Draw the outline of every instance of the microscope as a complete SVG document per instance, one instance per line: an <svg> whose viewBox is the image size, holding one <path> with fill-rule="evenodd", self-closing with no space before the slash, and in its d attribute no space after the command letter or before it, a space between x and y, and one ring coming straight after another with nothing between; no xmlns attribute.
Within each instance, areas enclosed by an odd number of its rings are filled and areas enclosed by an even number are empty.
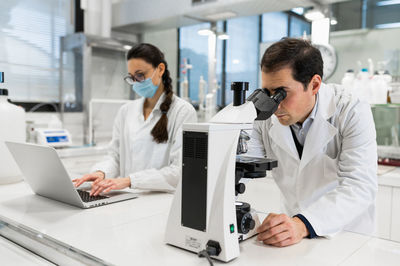
<svg viewBox="0 0 400 266"><path fill-rule="evenodd" d="M286 91L282 88L275 89L275 94L271 96L267 89L257 89L246 99L246 92L248 88L248 82L233 82L230 87L233 92L233 102L218 113L207 123L191 123L183 125L182 172L182 178L177 187L171 207L166 227L165 242L177 247L201 254L207 253L207 257L211 257L222 261L227 262L239 256L239 242L248 239L256 234L256 229L260 224L256 211L252 209L249 203L236 201L236 196L245 192L245 184L241 182L242 178L261 178L266 176L266 172L277 166L277 160L244 156L247 151L247 142L250 138L246 131L252 130L254 120L266 120L275 112L281 102L286 96Z"/></svg>

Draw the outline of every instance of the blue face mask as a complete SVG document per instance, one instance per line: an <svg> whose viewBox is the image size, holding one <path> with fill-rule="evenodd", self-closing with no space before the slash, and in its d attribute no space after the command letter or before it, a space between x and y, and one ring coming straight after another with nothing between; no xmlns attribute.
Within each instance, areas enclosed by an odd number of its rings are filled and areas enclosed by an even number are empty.
<svg viewBox="0 0 400 266"><path fill-rule="evenodd" d="M139 95L146 98L152 98L155 94L159 86L160 85L154 85L152 81L152 78L154 76L155 70L152 75L153 76L148 78L141 82L137 82L137 81L132 85L132 89Z"/></svg>

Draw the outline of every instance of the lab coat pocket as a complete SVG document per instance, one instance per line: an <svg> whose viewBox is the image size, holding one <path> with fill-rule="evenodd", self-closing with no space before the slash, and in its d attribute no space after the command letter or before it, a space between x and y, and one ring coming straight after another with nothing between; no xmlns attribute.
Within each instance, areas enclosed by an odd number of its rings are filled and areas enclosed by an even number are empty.
<svg viewBox="0 0 400 266"><path fill-rule="evenodd" d="M329 156L325 154L323 156L324 177L325 182L331 184L331 185L335 184L335 187L338 182L338 165L337 158L334 158L334 159Z"/></svg>

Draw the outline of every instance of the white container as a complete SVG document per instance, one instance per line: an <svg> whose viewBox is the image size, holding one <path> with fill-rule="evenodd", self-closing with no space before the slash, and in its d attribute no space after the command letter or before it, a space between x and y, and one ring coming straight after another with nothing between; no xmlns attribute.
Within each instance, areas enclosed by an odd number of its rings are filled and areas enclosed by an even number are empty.
<svg viewBox="0 0 400 266"><path fill-rule="evenodd" d="M22 180L22 175L18 167L9 151L4 142L5 141L25 142L26 138L25 123L25 112L23 108L17 106L12 104L7 101L8 97L8 93L6 89L0 89L0 185L5 184L17 182Z"/></svg>
<svg viewBox="0 0 400 266"><path fill-rule="evenodd" d="M205 108L205 97L207 93L206 92L206 88L207 84L202 75L200 76L199 85L199 89L198 93L199 101L199 109L202 110Z"/></svg>
<svg viewBox="0 0 400 266"><path fill-rule="evenodd" d="M355 75L354 72L355 71L349 70L344 74L344 78L343 76L341 83L344 87L345 89L349 90L353 90L354 86Z"/></svg>
<svg viewBox="0 0 400 266"><path fill-rule="evenodd" d="M185 76L183 81L181 83L180 97L185 100L188 101L189 101L189 83L187 77L188 76Z"/></svg>
<svg viewBox="0 0 400 266"><path fill-rule="evenodd" d="M378 75L374 75L371 81L371 88L372 98L371 103L374 104L386 104L387 102L388 83L384 80L383 75L376 74Z"/></svg>
<svg viewBox="0 0 400 266"><path fill-rule="evenodd" d="M371 87L369 75L368 70L364 68L361 71L357 76L357 77L354 81L354 86L353 95L357 96L360 100L367 101L365 102L371 103L371 98L372 100L371 93Z"/></svg>

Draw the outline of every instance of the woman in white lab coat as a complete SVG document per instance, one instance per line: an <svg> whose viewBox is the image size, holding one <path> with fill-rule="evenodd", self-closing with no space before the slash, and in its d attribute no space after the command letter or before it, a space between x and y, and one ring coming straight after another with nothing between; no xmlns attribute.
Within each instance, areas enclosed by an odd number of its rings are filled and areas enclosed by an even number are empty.
<svg viewBox="0 0 400 266"><path fill-rule="evenodd" d="M81 178L73 180L76 187L87 181L93 181L92 188L90 193L95 196L102 192L106 193L114 189L133 188L162 191L173 191L178 183L180 175L180 153L182 142L181 127L184 122L197 122L196 112L193 107L187 102L174 95L172 89L172 82L163 53L156 47L150 44L139 44L131 49L127 54L128 66L128 75L124 80L131 85L133 90L142 97L121 107L115 119L112 139L109 145L108 154L104 161L96 164L92 169L92 173L85 175Z"/></svg>

